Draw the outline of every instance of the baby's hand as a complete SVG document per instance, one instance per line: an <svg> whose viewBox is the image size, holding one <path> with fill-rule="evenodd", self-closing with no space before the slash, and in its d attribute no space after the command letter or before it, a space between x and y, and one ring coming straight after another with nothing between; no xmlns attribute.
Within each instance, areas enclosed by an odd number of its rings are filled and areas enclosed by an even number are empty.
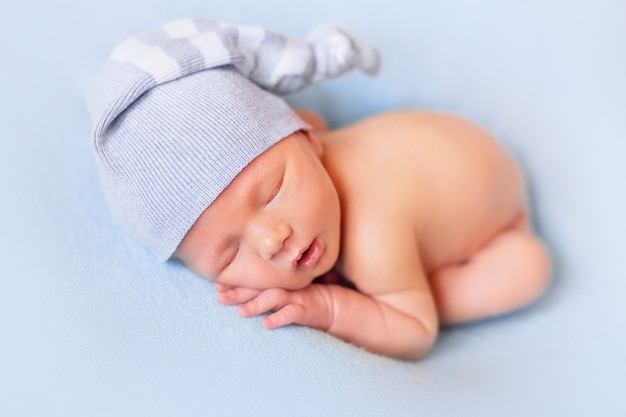
<svg viewBox="0 0 626 417"><path fill-rule="evenodd" d="M277 288L267 289L262 291L224 286L216 287L219 291L218 300L227 305L241 304L238 309L239 314L244 317L250 317L273 311L273 313L262 319L262 325L268 329L272 329L290 324L298 324L323 330L327 330L332 325L332 305L331 296L327 285L311 284L303 289L291 291Z"/></svg>

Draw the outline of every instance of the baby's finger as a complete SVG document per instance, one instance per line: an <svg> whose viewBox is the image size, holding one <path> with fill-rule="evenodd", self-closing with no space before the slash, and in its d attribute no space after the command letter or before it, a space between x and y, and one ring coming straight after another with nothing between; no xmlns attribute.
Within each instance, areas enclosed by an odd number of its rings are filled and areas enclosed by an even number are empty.
<svg viewBox="0 0 626 417"><path fill-rule="evenodd" d="M221 283L215 283L215 288L218 292L222 292L231 290L235 288L234 286Z"/></svg>
<svg viewBox="0 0 626 417"><path fill-rule="evenodd" d="M304 307L300 304L288 304L276 312L262 319L262 325L267 329L273 329L290 324L299 323L304 315Z"/></svg>
<svg viewBox="0 0 626 417"><path fill-rule="evenodd" d="M226 305L234 305L239 304L246 303L258 296L260 292L259 290L250 289L246 288L232 288L232 289L223 291L218 293L217 297L219 302Z"/></svg>
<svg viewBox="0 0 626 417"><path fill-rule="evenodd" d="M273 288L275 289L269 289L262 292L255 298L246 303L239 306L239 313L241 316L248 317L256 316L272 310L277 310L285 306L289 301L289 291L282 289Z"/></svg>

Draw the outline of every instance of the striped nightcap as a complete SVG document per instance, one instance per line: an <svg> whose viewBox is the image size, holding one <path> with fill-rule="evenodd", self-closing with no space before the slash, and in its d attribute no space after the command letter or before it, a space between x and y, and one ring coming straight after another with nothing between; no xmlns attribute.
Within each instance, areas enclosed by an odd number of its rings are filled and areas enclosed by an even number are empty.
<svg viewBox="0 0 626 417"><path fill-rule="evenodd" d="M94 124L92 140L103 191L113 212L121 222L162 261L167 260L196 220L247 164L278 141L296 131L309 128L278 95L287 94L358 68L375 75L379 67L379 58L375 49L342 29L327 26L313 30L305 43L255 26L238 26L210 19L184 19L171 22L127 39L113 50L100 72L88 99L88 105Z"/></svg>

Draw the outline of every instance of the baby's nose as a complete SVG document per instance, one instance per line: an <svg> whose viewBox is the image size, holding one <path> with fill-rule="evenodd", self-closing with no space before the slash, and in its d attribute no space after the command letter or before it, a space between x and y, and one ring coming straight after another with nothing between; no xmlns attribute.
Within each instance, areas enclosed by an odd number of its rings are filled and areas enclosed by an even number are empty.
<svg viewBox="0 0 626 417"><path fill-rule="evenodd" d="M249 229L249 234L251 242L263 260L270 260L283 249L286 240L288 239L292 232L290 226L284 222L280 221L275 222L261 219L262 220L252 223Z"/></svg>

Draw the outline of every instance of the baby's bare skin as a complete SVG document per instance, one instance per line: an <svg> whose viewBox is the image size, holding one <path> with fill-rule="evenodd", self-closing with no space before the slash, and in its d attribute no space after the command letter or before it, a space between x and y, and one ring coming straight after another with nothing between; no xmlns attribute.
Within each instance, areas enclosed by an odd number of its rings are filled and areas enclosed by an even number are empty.
<svg viewBox="0 0 626 417"><path fill-rule="evenodd" d="M440 324L460 323L504 313L527 305L541 294L549 280L549 259L543 247L530 231L523 181L515 163L492 137L467 121L446 114L407 111L379 115L338 130L326 131L322 121L308 111L300 114L316 128L313 132L293 134L256 159L231 185L201 217L178 248L177 256L197 274L215 280L221 303L240 304L239 314L250 316L275 311L263 319L263 326L273 328L293 323L318 328L374 352L401 358L422 358L435 342ZM305 178L296 188L281 190L276 201L247 210L248 215L234 218L235 225L223 226L228 213L233 214L247 178L259 178L273 164L306 167L299 170ZM206 245L214 238L238 241L236 261L220 274L213 260L217 247L207 252ZM356 289L334 284L311 283L334 266ZM303 161L298 164L270 158L279 152L291 155L286 161ZM312 214L305 216L306 207L321 204ZM309 196L307 183L318 192ZM311 201L299 208L295 200ZM329 180L336 193L326 188Z"/></svg>

